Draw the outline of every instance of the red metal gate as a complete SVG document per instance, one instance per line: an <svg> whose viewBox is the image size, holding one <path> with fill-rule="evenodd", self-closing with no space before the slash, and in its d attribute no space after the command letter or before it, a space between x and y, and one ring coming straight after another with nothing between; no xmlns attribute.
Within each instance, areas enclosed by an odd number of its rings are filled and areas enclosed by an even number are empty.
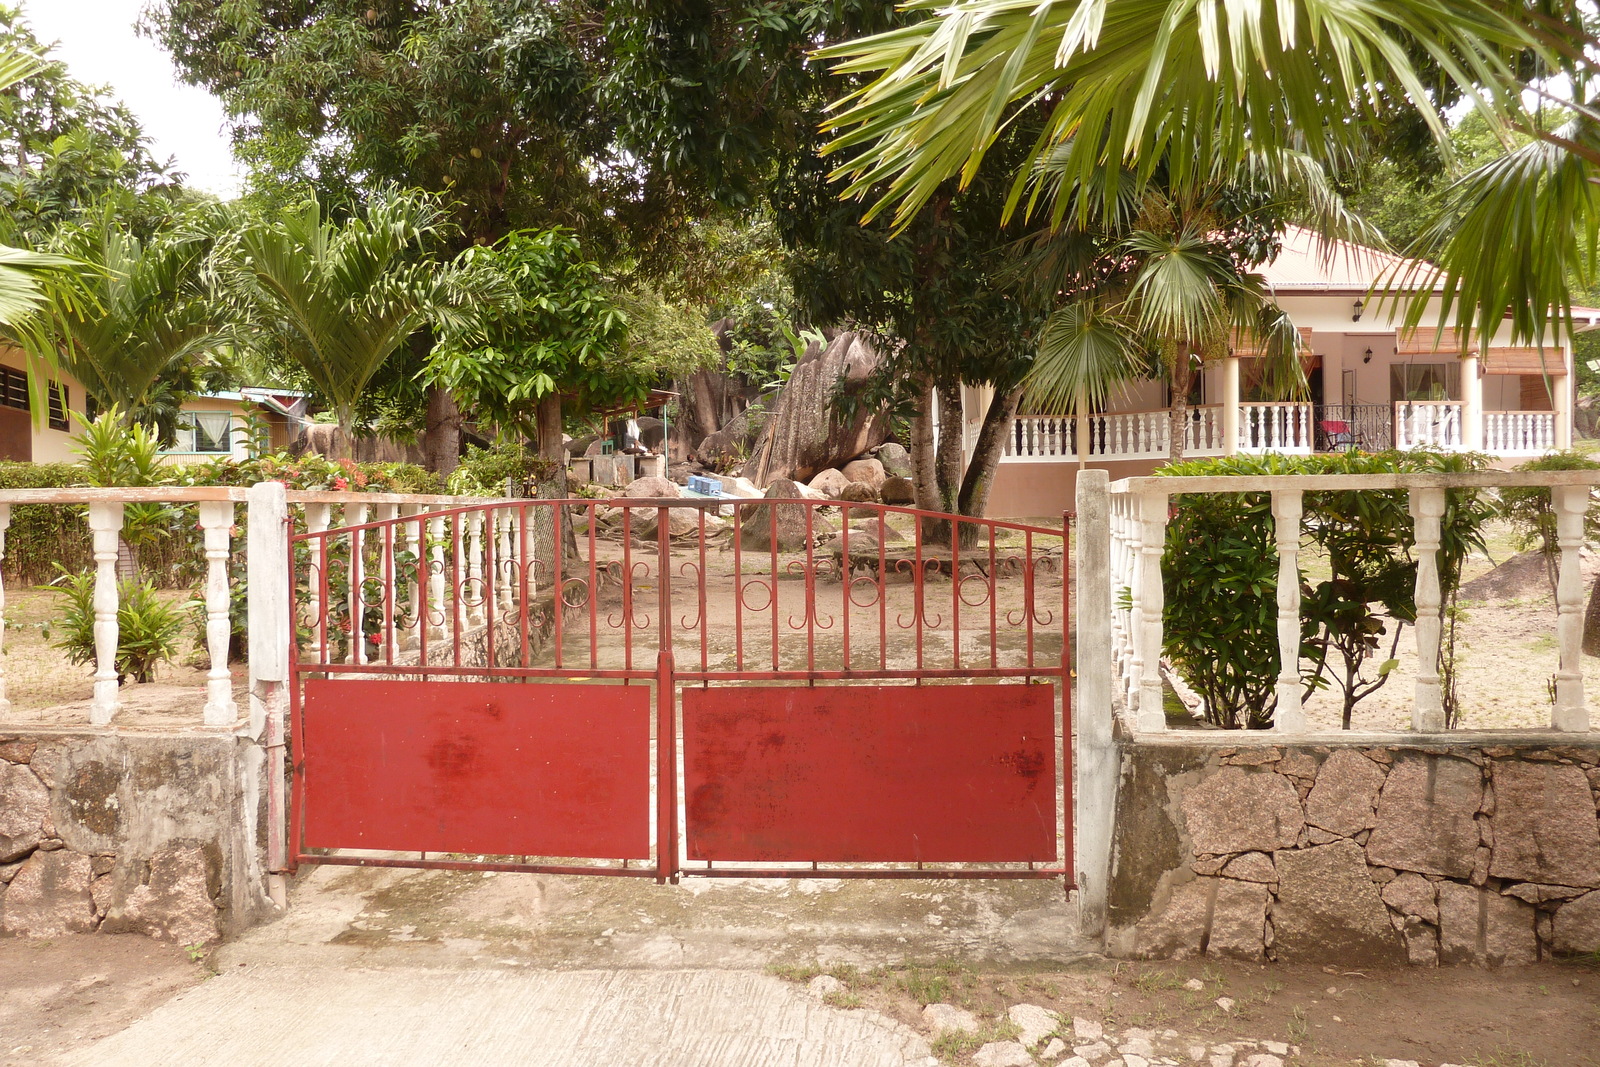
<svg viewBox="0 0 1600 1067"><path fill-rule="evenodd" d="M369 523L365 505L346 505L343 525L329 529L326 509L290 539L297 631L291 658L291 862L649 876L745 876L1068 878L1072 867L1066 530L841 501L609 500L513 501L429 511L393 507Z"/></svg>

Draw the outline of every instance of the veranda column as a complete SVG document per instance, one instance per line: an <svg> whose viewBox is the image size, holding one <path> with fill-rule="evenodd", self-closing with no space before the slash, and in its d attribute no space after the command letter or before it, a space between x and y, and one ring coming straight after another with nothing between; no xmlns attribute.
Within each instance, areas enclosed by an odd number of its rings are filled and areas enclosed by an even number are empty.
<svg viewBox="0 0 1600 1067"><path fill-rule="evenodd" d="M1483 383L1479 373L1479 359L1475 352L1461 360L1463 410L1462 443L1468 451L1482 451L1484 444Z"/></svg>
<svg viewBox="0 0 1600 1067"><path fill-rule="evenodd" d="M199 504L199 517L202 530L207 568L205 591L206 635L210 666L207 678L207 697L202 720L208 726L231 726L237 718L237 705L232 696L232 681L228 666L228 655L231 635L230 602L227 567L231 529L234 517L234 507L231 501L204 501Z"/></svg>
<svg viewBox="0 0 1600 1067"><path fill-rule="evenodd" d="M1560 449L1568 449L1572 447L1572 421L1573 417L1572 396L1573 377L1569 374L1553 379L1553 401L1555 412L1555 448Z"/></svg>
<svg viewBox="0 0 1600 1067"><path fill-rule="evenodd" d="M118 594L116 573L117 543L123 522L123 504L119 502L94 502L89 505L88 520L91 531L96 574L93 598L94 620L93 627L96 661L90 717L91 725L107 725L118 711L118 674L115 664L119 639L117 618Z"/></svg>
<svg viewBox="0 0 1600 1067"><path fill-rule="evenodd" d="M1239 438L1240 390L1240 359L1234 355L1228 355L1223 362L1222 400L1223 434L1223 454L1229 456L1237 454Z"/></svg>
<svg viewBox="0 0 1600 1067"><path fill-rule="evenodd" d="M1440 613L1442 601L1437 557L1441 534L1441 520L1445 510L1445 490L1441 488L1415 488L1410 491L1410 509L1414 522L1414 548L1417 560L1415 594L1417 663L1413 717L1413 729L1419 731L1443 731L1445 726L1438 669L1441 631Z"/></svg>
<svg viewBox="0 0 1600 1067"><path fill-rule="evenodd" d="M1584 516L1589 501L1590 487L1586 485L1552 486L1552 502L1556 511L1557 535L1560 557L1556 595L1558 615L1556 628L1559 653L1555 700L1551 728L1564 731L1588 731L1589 718L1586 710L1582 672L1582 636L1584 617L1584 590L1580 567L1579 552L1584 542Z"/></svg>

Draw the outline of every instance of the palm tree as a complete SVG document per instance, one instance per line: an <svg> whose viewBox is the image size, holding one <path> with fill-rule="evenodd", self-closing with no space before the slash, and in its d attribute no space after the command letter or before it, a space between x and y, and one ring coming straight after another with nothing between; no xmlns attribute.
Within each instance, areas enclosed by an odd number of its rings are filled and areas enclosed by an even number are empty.
<svg viewBox="0 0 1600 1067"><path fill-rule="evenodd" d="M1378 231L1350 212L1321 167L1297 153L1254 154L1237 181L1210 183L1191 190L1172 188L1163 171L1142 185L1134 173L1120 168L1095 175L1089 183L1075 182L1061 165L1068 151L1055 151L1037 167L1031 186L1063 209L1061 225L1042 229L1024 240L1014 271L1059 304L1041 332L1039 352L1024 383L1030 402L1041 412L1086 415L1102 408L1115 386L1159 371L1171 389L1169 457L1183 459L1189 418L1187 400L1200 364L1224 356L1236 341L1253 342L1263 356L1257 364L1265 391L1283 400L1303 396L1307 387L1301 360L1303 343L1289 316L1278 305L1253 267L1275 252L1275 237L1289 215L1314 217L1322 231L1382 246Z"/></svg>
<svg viewBox="0 0 1600 1067"><path fill-rule="evenodd" d="M355 408L360 396L386 360L431 319L449 312L449 273L424 258L448 225L446 212L425 193L394 193L373 202L365 212L341 224L329 220L316 198L285 210L273 218L243 223L225 264L236 313L256 326L257 336L283 341L286 355L303 370L336 415L344 450L353 437Z"/></svg>
<svg viewBox="0 0 1600 1067"><path fill-rule="evenodd" d="M48 345L40 330L38 314L52 298L66 298L72 272L81 265L66 257L0 244L0 334L20 343L34 356L48 355ZM40 70L44 65L41 59L13 47L2 47L0 51L0 93ZM42 387L32 404L36 411L44 411ZM31 375L29 381L37 381L40 375Z"/></svg>
<svg viewBox="0 0 1600 1067"><path fill-rule="evenodd" d="M1129 165L1142 183L1163 167L1173 188L1193 188L1239 175L1255 152L1298 151L1325 165L1357 152L1373 126L1402 117L1420 118L1446 157L1451 152L1435 90L1442 86L1471 100L1507 144L1514 129L1533 135L1535 143L1462 179L1457 206L1469 219L1410 251L1435 253L1461 324L1499 324L1509 313L1519 341L1537 340L1551 312L1568 313L1567 276L1590 277L1600 217L1593 180L1600 176L1592 33L1580 5L1566 0L1386 0L1382 5L1313 0L1221 5L1175 0L911 0L925 21L823 51L841 73L878 75L847 101L831 122L850 195L875 198L868 214L892 209L902 226L950 178L971 182L1001 129L1019 107L1038 106L1046 115L1044 132L1015 176L1011 204L1020 205L1037 162L1059 152L1062 171L1085 184L1101 171ZM1562 83L1570 89L1561 102L1577 116L1572 129L1546 131L1523 109L1523 92L1546 97ZM1064 221L1066 202L1034 192L1028 209L1048 207L1052 225ZM1501 210L1512 210L1515 226L1493 224Z"/></svg>
<svg viewBox="0 0 1600 1067"><path fill-rule="evenodd" d="M204 280L203 270L211 239L195 218L179 218L172 227L144 241L126 232L107 209L80 226L66 231L56 239L56 249L94 268L82 281L77 301L51 300L45 320L61 363L103 407L119 409L127 420L148 421L143 415L154 395L163 394L162 381L193 381L200 369L215 365L236 341L236 331L227 311Z"/></svg>

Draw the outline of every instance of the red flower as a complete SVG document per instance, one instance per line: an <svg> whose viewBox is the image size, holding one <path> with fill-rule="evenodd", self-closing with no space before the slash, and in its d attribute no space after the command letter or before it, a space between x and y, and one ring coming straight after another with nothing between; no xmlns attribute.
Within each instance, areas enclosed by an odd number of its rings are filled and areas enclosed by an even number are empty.
<svg viewBox="0 0 1600 1067"><path fill-rule="evenodd" d="M342 477L335 477L333 480L334 489L341 491L348 490L348 481Z"/></svg>

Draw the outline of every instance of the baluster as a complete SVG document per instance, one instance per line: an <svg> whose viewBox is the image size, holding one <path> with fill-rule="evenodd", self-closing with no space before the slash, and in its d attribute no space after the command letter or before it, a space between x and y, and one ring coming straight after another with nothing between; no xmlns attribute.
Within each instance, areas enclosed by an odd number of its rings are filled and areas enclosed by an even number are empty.
<svg viewBox="0 0 1600 1067"><path fill-rule="evenodd" d="M1300 438L1297 446L1304 452L1310 453L1313 449L1312 418L1312 411L1310 405L1302 404L1297 407L1300 420Z"/></svg>
<svg viewBox="0 0 1600 1067"><path fill-rule="evenodd" d="M320 664L327 662L327 650L319 641L319 637L332 625L331 604L320 602L321 584L320 562L325 542L320 539L313 539L308 542L310 557L308 574L309 580L309 599L316 607L318 618L323 620L326 625L312 625L312 662ZM331 506L326 504L308 503L305 507L307 534L317 534L327 530L330 522Z"/></svg>
<svg viewBox="0 0 1600 1067"><path fill-rule="evenodd" d="M1142 617L1134 622L1139 626L1142 671L1139 677L1138 722L1141 729L1154 731L1166 729L1160 665L1163 645L1163 618L1164 598L1162 567L1167 519L1167 495L1160 491L1144 491L1138 494L1141 566L1140 576Z"/></svg>
<svg viewBox="0 0 1600 1067"><path fill-rule="evenodd" d="M498 572L496 577L498 607L502 616L509 618L513 605L513 596L517 579L517 567L514 555L513 512L510 508L497 513L498 544L496 561Z"/></svg>
<svg viewBox="0 0 1600 1067"><path fill-rule="evenodd" d="M1412 488L1408 504L1414 521L1414 550L1418 562L1415 589L1417 668L1412 729L1419 731L1439 731L1445 728L1438 670L1441 629L1440 611L1442 602L1437 559L1441 533L1440 525L1445 509L1445 490L1441 488Z"/></svg>
<svg viewBox="0 0 1600 1067"><path fill-rule="evenodd" d="M203 713L203 722L209 726L230 726L237 720L237 706L232 694L232 681L228 666L228 657L231 635L229 584L227 570L231 530L234 520L234 506L232 501L203 501L199 505L199 517L207 566L205 590L206 635L210 666L207 677L207 698Z"/></svg>
<svg viewBox="0 0 1600 1067"><path fill-rule="evenodd" d="M364 547L365 543L364 530L352 530L349 534L350 554L348 572L349 580L348 601L349 605L350 643L346 659L350 664L363 664L367 662L364 591L365 573ZM368 504L344 504L344 521L346 526L360 526L368 519Z"/></svg>
<svg viewBox="0 0 1600 1067"><path fill-rule="evenodd" d="M1557 518L1557 542L1560 554L1556 595L1559 662L1556 678L1556 693L1551 725L1556 731L1589 731L1582 673L1582 642L1584 609L1580 554L1584 541L1584 517L1590 497L1590 487L1586 485L1552 486L1551 490Z"/></svg>
<svg viewBox="0 0 1600 1067"><path fill-rule="evenodd" d="M1121 591L1126 585L1124 532L1122 518L1124 494L1112 494L1109 498L1111 624L1112 640L1112 665L1118 678L1122 677L1123 660L1122 655L1125 643L1125 631L1121 606Z"/></svg>
<svg viewBox="0 0 1600 1067"><path fill-rule="evenodd" d="M1137 713L1140 684L1143 674L1143 655L1144 637L1140 623L1143 617L1142 603L1144 588L1141 578L1144 565L1142 550L1143 529L1136 516L1137 499L1130 494L1127 498L1127 511L1125 525L1129 558L1128 588L1129 592L1127 616L1128 643L1125 655L1127 665L1124 674L1126 703L1130 711Z"/></svg>
<svg viewBox="0 0 1600 1067"><path fill-rule="evenodd" d="M88 520L92 535L93 558L97 569L92 602L94 613L93 631L96 659L90 719L92 725L109 725L120 705L117 698L119 682L115 663L119 636L117 619L119 595L116 573L118 538L123 524L123 503L98 501L89 505Z"/></svg>
<svg viewBox="0 0 1600 1067"><path fill-rule="evenodd" d="M5 622L3 613L5 601L3 579L0 579L0 715L10 708L6 687L6 675L3 656L3 643ZM11 505L7 503L0 503L0 563L3 563L6 533L11 520Z"/></svg>
<svg viewBox="0 0 1600 1067"><path fill-rule="evenodd" d="M446 635L446 568L445 517L434 512L428 519L429 580L428 585L428 636L430 640L442 640Z"/></svg>
<svg viewBox="0 0 1600 1067"><path fill-rule="evenodd" d="M482 626L486 620L486 600L483 577L483 540L482 536L484 515L480 510L469 514L467 522L467 587L475 591L474 598L468 604L468 622L474 626Z"/></svg>
<svg viewBox="0 0 1600 1067"><path fill-rule="evenodd" d="M1303 499L1300 490L1274 490L1271 495L1279 566L1276 591L1279 668L1277 683L1277 706L1273 728L1281 732L1303 733L1305 729L1299 663L1301 632L1300 617L1301 597L1298 558Z"/></svg>

